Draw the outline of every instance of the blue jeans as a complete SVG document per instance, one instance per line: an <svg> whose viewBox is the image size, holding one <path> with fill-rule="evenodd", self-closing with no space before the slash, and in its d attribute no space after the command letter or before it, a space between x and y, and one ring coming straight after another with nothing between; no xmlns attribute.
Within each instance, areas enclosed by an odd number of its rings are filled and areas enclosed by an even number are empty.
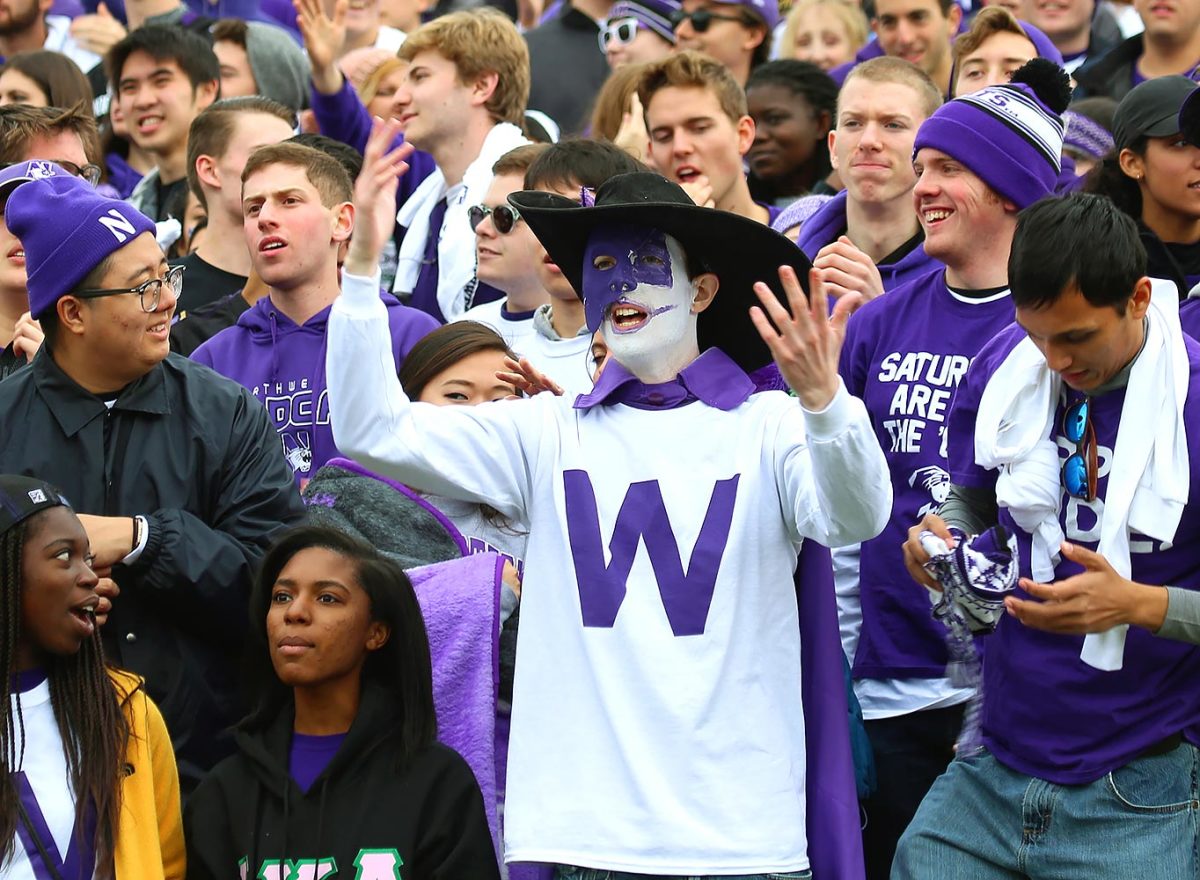
<svg viewBox="0 0 1200 880"><path fill-rule="evenodd" d="M811 871L805 871L785 873L772 873L749 875L698 877L683 878L636 874L598 869L583 868L567 866L558 866L554 880L811 880L812 876Z"/></svg>
<svg viewBox="0 0 1200 880"><path fill-rule="evenodd" d="M890 880L1024 880L1096 880L1100 878L1153 878L1157 880L1198 880L1197 847L1200 842L1200 751L1185 743L1164 754L1139 758L1089 784L1069 786L1051 783L1010 770L985 751L952 762L945 773L937 779L899 843Z"/></svg>

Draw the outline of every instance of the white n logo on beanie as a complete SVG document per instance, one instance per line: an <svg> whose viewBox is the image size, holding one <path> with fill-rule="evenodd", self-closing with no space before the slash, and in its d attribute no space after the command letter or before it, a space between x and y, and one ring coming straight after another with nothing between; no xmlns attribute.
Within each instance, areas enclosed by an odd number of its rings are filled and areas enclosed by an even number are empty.
<svg viewBox="0 0 1200 880"><path fill-rule="evenodd" d="M98 218L99 223L106 227L120 243L124 243L131 237L135 235L136 231L132 223L128 220L113 207L105 215Z"/></svg>

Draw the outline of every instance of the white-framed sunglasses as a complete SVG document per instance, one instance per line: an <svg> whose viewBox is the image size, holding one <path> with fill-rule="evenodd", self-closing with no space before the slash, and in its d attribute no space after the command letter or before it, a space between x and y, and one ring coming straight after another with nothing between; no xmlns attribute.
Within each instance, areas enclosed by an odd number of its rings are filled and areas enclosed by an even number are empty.
<svg viewBox="0 0 1200 880"><path fill-rule="evenodd" d="M610 45L627 45L635 39L638 29L642 26L638 19L631 17L608 20L598 33L599 46L602 52L607 52Z"/></svg>

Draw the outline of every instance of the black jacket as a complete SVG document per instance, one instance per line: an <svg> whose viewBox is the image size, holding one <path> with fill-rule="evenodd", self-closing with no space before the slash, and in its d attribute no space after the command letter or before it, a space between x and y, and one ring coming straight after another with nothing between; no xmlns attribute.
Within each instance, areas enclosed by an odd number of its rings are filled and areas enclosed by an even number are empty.
<svg viewBox="0 0 1200 880"><path fill-rule="evenodd" d="M382 689L367 687L352 727L334 758L305 794L290 777L288 766L294 712L290 705L265 728L238 730L238 754L220 764L188 801L185 817L189 880L225 880L239 876L239 862L245 858L250 865L245 877L273 876L268 867L285 861L336 864L336 873L315 872L315 876L354 880L361 853L396 853L396 876L409 880L499 880L499 871L479 788L470 769L458 753L436 743L415 756L406 771L397 771L398 751L394 734L400 714Z"/></svg>
<svg viewBox="0 0 1200 880"><path fill-rule="evenodd" d="M1097 96L1108 96L1119 101L1133 88L1133 69L1143 50L1143 40L1140 34L1124 40L1096 59L1090 59L1074 73L1076 88L1073 94L1073 100Z"/></svg>
<svg viewBox="0 0 1200 880"><path fill-rule="evenodd" d="M43 347L31 366L0 382L0 472L36 476L57 486L81 513L116 516L145 515L150 527L146 548L134 565L115 567L113 577L122 590L102 635L113 660L145 678L148 692L161 709L173 739L185 791L232 749L232 735L220 733L241 715L236 699L235 664L247 617L247 602L253 571L277 529L303 520L303 508L277 434L261 404L239 385L175 354L123 390L112 408L68 378Z"/></svg>

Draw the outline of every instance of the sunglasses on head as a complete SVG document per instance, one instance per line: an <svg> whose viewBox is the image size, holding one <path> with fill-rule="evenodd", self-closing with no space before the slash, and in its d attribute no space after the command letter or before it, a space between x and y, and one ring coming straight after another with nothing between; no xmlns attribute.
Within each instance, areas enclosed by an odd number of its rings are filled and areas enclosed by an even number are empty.
<svg viewBox="0 0 1200 880"><path fill-rule="evenodd" d="M468 210L468 218L472 231L475 231L484 218L490 215L494 227L499 234L510 234L521 217L517 210L506 204L493 207L482 205L471 206Z"/></svg>
<svg viewBox="0 0 1200 880"><path fill-rule="evenodd" d="M742 15L728 15L717 13L702 8L689 13L683 10L676 10L671 13L670 18L673 29L677 30L685 20L690 20L692 29L698 33L703 33L708 30L713 21L732 21L748 25L750 22Z"/></svg>
<svg viewBox="0 0 1200 880"><path fill-rule="evenodd" d="M1090 502L1096 499L1098 472L1097 450L1094 427L1090 421L1090 401L1086 398L1070 406L1064 413L1062 431L1069 443L1075 444L1076 450L1064 462L1061 473L1063 486L1070 496Z"/></svg>
<svg viewBox="0 0 1200 880"><path fill-rule="evenodd" d="M619 19L608 21L598 34L599 45L602 52L607 52L608 48L614 44L622 46L631 43L635 38L640 24L636 18L628 17Z"/></svg>

